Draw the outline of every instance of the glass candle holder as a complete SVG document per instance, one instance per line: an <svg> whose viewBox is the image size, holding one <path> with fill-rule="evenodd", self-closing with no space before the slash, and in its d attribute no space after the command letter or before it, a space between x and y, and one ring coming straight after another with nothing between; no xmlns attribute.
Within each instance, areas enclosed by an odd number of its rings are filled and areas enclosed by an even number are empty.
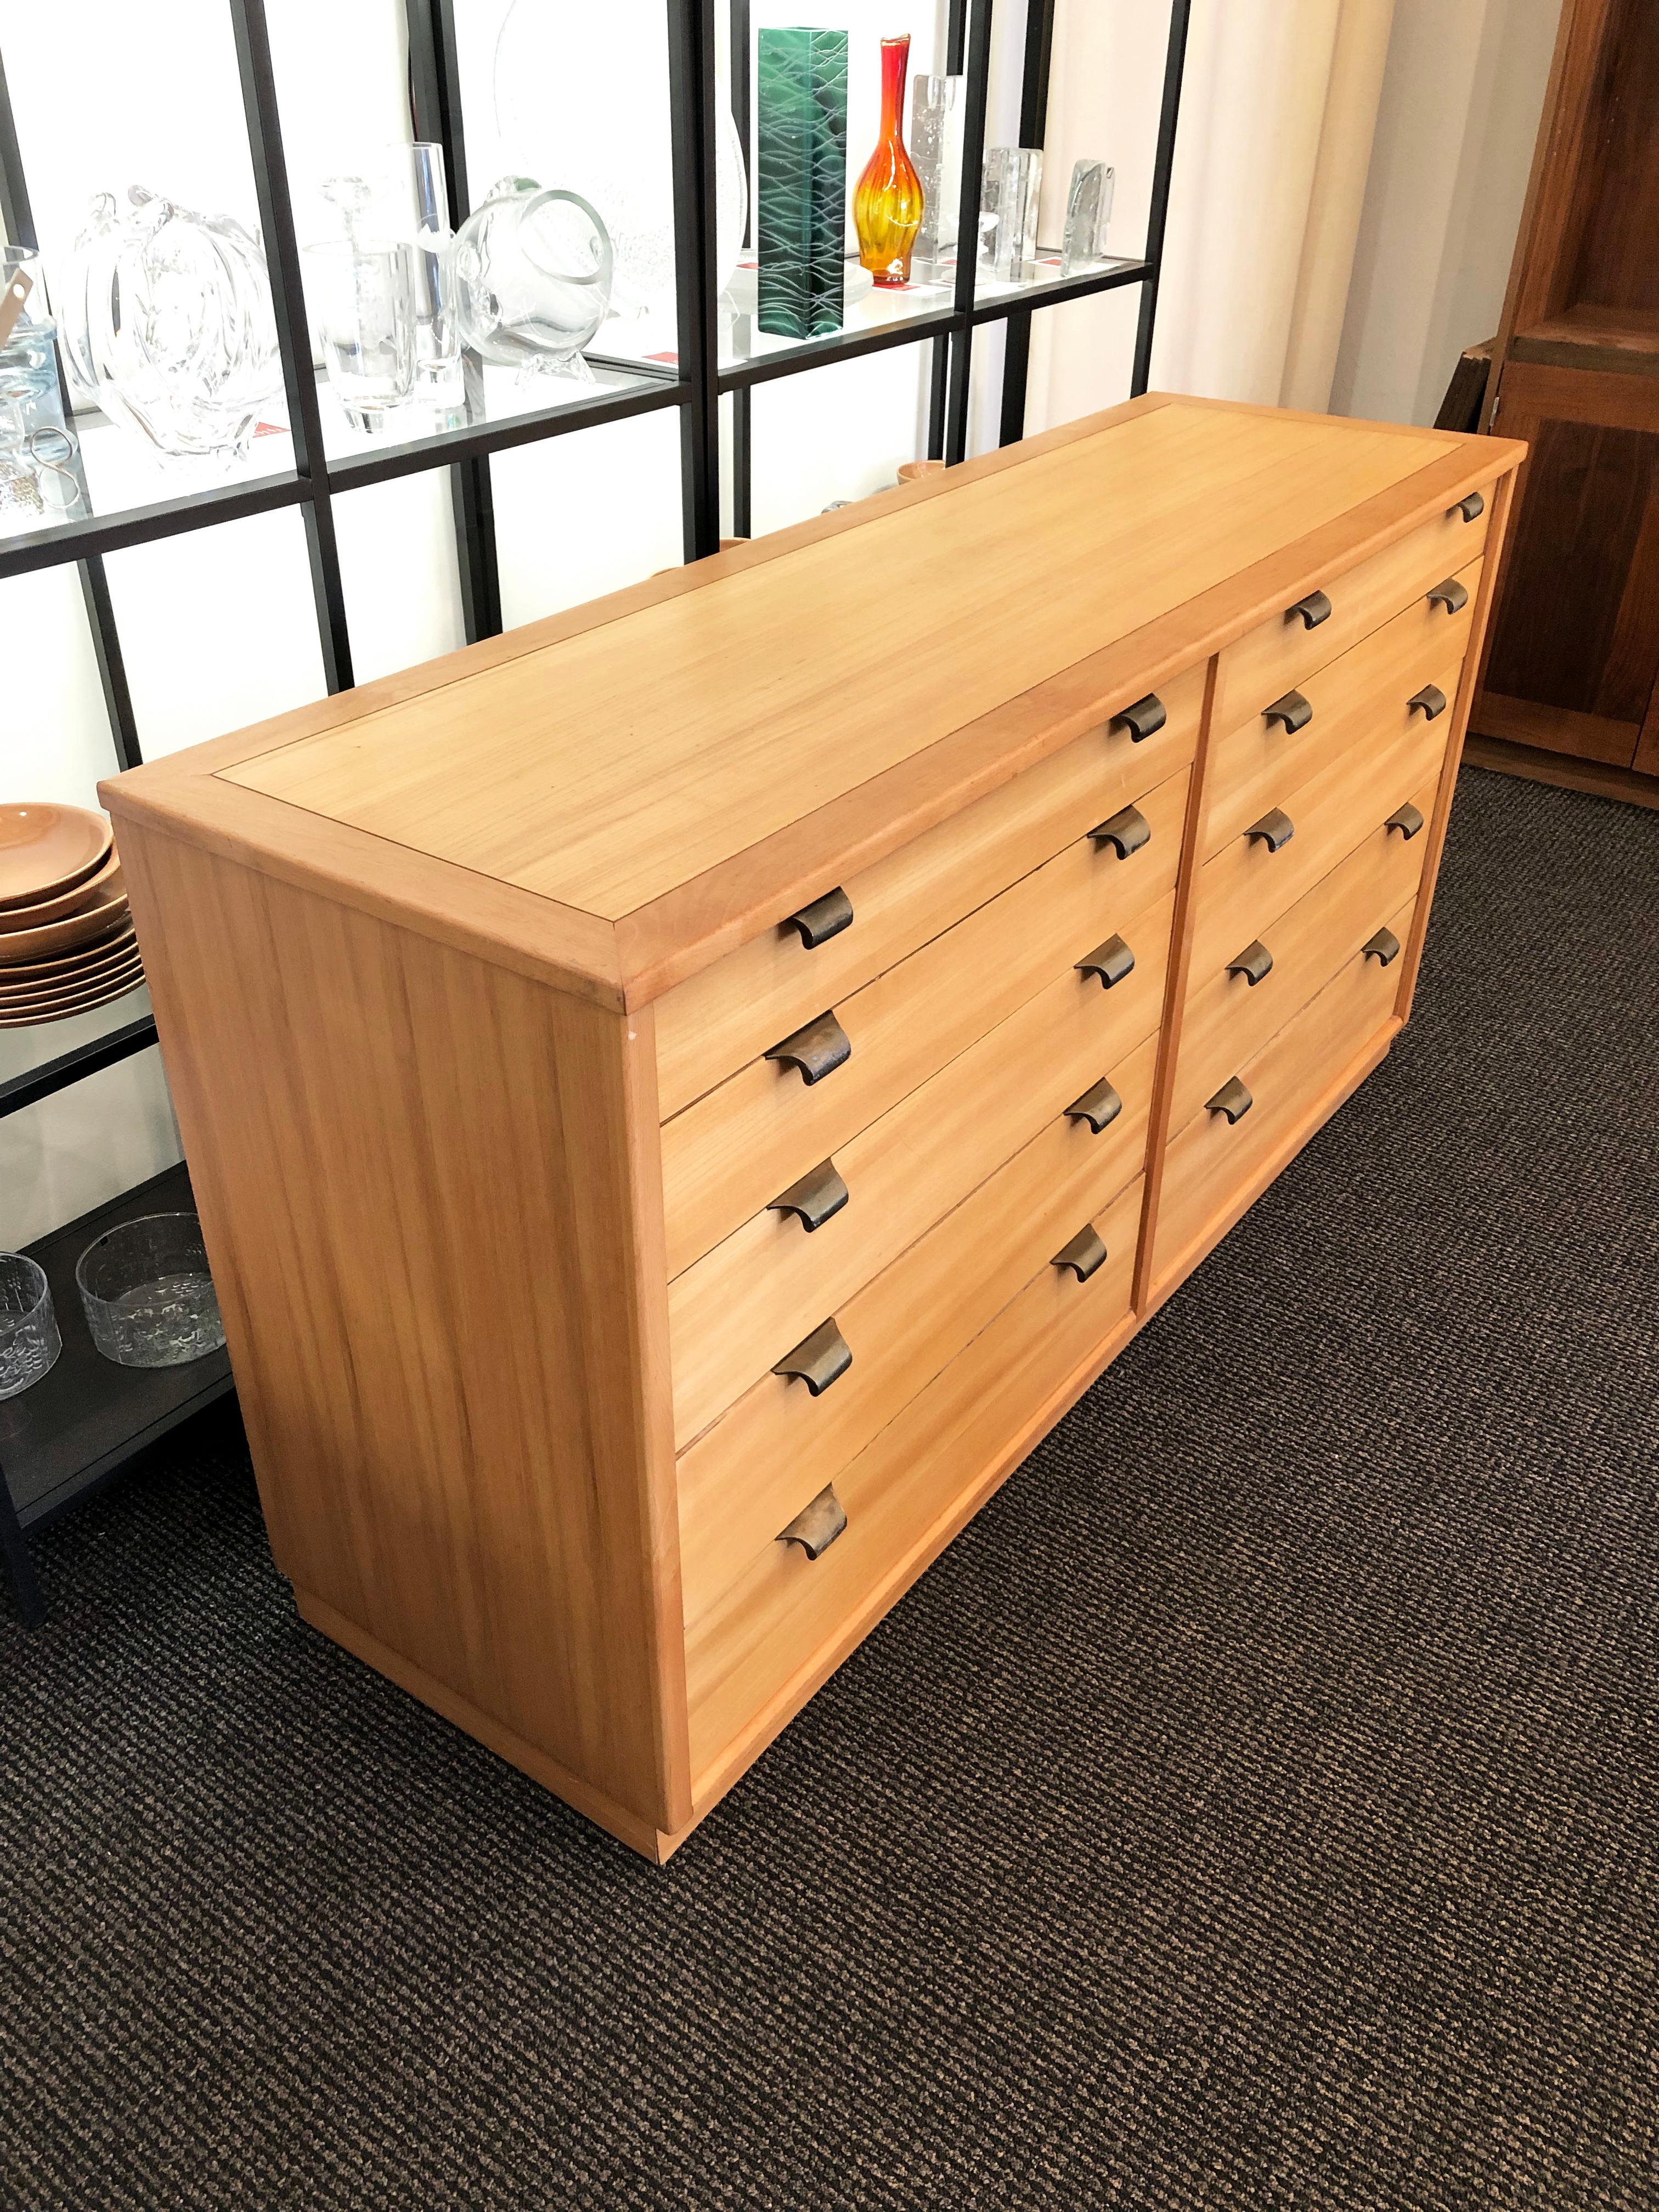
<svg viewBox="0 0 1659 2212"><path fill-rule="evenodd" d="M383 428L383 416L410 397L416 374L415 248L402 241L345 238L308 246L305 250L309 306L321 333L324 361L331 389L355 428L369 432Z"/></svg>
<svg viewBox="0 0 1659 2212"><path fill-rule="evenodd" d="M198 1358L224 1345L224 1333L198 1218L191 1212L144 1217L118 1224L88 1246L76 1264L76 1277L90 1334L100 1353L117 1364L140 1368L169 1367Z"/></svg>
<svg viewBox="0 0 1659 2212"><path fill-rule="evenodd" d="M46 1277L37 1263L21 1254L0 1253L0 1400L11 1398L37 1382L50 1370L61 1352L61 1340Z"/></svg>

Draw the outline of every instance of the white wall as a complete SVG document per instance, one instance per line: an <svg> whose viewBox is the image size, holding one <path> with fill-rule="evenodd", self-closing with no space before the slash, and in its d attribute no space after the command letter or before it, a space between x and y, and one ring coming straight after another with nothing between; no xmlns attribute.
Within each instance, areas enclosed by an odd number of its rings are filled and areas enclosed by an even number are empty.
<svg viewBox="0 0 1659 2212"><path fill-rule="evenodd" d="M1369 418L1431 423L1462 349L1493 336L1498 325L1536 135L1559 12L1559 0L1398 0L1332 404L1335 410Z"/></svg>

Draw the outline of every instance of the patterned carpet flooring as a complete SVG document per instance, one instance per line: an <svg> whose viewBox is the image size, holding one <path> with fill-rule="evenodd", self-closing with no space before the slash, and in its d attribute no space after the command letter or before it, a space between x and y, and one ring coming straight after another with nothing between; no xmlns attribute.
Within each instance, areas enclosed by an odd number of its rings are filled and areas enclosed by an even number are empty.
<svg viewBox="0 0 1659 2212"><path fill-rule="evenodd" d="M270 1565L234 1415L209 1415L161 1457L40 1540L54 1618L34 1637L0 1618L0 2203L29 2211L88 2207L1146 2208L1146 2212L1659 2207L1659 815L1466 771L1415 1021L1389 1060L663 1872L653 1870L301 1625Z"/></svg>

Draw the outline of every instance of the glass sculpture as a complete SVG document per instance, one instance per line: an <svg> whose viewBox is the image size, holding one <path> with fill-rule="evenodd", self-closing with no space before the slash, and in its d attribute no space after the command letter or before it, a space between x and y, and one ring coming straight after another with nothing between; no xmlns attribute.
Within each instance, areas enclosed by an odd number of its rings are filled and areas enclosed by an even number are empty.
<svg viewBox="0 0 1659 2212"><path fill-rule="evenodd" d="M831 334L842 328L847 125L847 33L842 30L781 27L761 30L758 38L757 208L758 325L763 333L799 338Z"/></svg>
<svg viewBox="0 0 1659 2212"><path fill-rule="evenodd" d="M1115 188L1115 169L1099 160L1086 157L1076 161L1069 188L1062 248L1062 275L1068 276L1108 258L1108 234Z"/></svg>
<svg viewBox="0 0 1659 2212"><path fill-rule="evenodd" d="M262 414L282 393L281 370L265 259L258 238L227 215L202 216L135 185L127 193L131 212L118 217L114 197L102 192L91 202L88 225L77 239L62 336L75 377L112 415L168 456L230 456L246 453Z"/></svg>
<svg viewBox="0 0 1659 2212"><path fill-rule="evenodd" d="M923 214L913 249L912 273L921 281L939 281L957 244L962 148L962 76L920 76L913 82L910 150L923 193Z"/></svg>
<svg viewBox="0 0 1659 2212"><path fill-rule="evenodd" d="M991 149L985 157L980 221L979 264L1001 281L1017 283L1031 274L1036 251L1037 220L1043 156L1040 149L1002 147Z"/></svg>
<svg viewBox="0 0 1659 2212"><path fill-rule="evenodd" d="M862 265L872 272L877 287L896 287L908 283L913 248L923 216L923 188L903 142L901 122L910 40L908 34L881 40L882 87L880 137L854 190L853 212Z"/></svg>

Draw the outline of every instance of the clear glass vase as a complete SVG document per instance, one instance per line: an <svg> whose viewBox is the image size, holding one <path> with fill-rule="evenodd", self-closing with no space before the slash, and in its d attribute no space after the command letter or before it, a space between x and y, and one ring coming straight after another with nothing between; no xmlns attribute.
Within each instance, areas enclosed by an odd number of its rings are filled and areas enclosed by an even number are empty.
<svg viewBox="0 0 1659 2212"><path fill-rule="evenodd" d="M488 362L518 368L522 374L560 374L592 380L580 350L592 340L608 308L613 271L612 246L603 221L590 203L572 191L542 188L530 179L503 178L455 234L448 256L455 319L462 341Z"/></svg>

